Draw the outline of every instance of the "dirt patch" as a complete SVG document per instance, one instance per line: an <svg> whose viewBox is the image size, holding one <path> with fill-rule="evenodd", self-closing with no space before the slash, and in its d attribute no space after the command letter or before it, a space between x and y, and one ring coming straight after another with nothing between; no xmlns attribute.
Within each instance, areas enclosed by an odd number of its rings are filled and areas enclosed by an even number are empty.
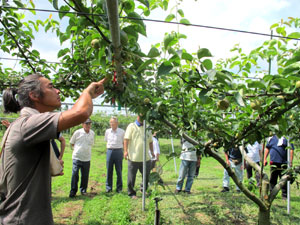
<svg viewBox="0 0 300 225"><path fill-rule="evenodd" d="M71 201L65 204L64 203L64 208L60 211L55 213L54 216L55 214L54 218L55 224L70 224L70 222L80 221L80 215L81 217L84 201L85 200L79 200L75 201ZM73 224L75 224L74 222Z"/></svg>
<svg viewBox="0 0 300 225"><path fill-rule="evenodd" d="M212 221L213 219L207 215L203 213L195 213L195 215L196 219L200 221L200 224L216 224Z"/></svg>

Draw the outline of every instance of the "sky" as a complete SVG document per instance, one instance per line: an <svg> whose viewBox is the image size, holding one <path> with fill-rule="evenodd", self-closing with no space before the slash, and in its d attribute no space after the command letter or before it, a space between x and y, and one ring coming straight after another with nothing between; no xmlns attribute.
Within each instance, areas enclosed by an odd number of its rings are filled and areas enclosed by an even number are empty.
<svg viewBox="0 0 300 225"><path fill-rule="evenodd" d="M287 20L288 17L300 17L300 7L299 0L208 0L175 0L170 0L170 6L168 11L157 10L152 13L149 18L159 20L164 20L169 13L176 13L175 2L180 3L177 9L182 9L185 14L185 18L193 24L256 32L269 34L271 25L282 20ZM161 23L145 22L147 29L147 37L141 36L139 40L140 45L146 53L151 47L151 45L162 42L165 33L174 30L184 34L189 38L180 41L180 45L191 53L197 51L199 47L204 48L208 48L214 56L213 60L215 61L220 58L226 58L230 57L230 50L235 44L239 44L245 52L255 48L265 41L271 39L269 37L210 29L180 25L173 25ZM62 48L59 41L55 36L48 33L39 32L33 42L34 48L40 51L42 57L49 61L58 61L56 56L58 51ZM50 3L46 0L33 0L37 8L50 9ZM35 17L45 18L49 17L50 13L38 12ZM16 62L1 60L2 63L10 66ZM24 12L29 16L34 17L28 12ZM0 57L7 56L0 52ZM53 14L53 18L57 18L57 15ZM101 102L96 100L97 105Z"/></svg>

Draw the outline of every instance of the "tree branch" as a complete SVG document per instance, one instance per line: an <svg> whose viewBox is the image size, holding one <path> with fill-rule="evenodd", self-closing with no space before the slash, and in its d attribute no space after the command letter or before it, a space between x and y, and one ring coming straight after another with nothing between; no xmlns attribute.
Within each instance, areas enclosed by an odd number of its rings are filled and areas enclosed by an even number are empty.
<svg viewBox="0 0 300 225"><path fill-rule="evenodd" d="M3 20L0 19L0 22L4 27L6 31L16 44L23 57L24 57L27 63L30 67L32 69L33 73L36 73L36 71L34 67L30 62L28 57L25 54L25 53L12 33L10 31L6 25Z"/></svg>
<svg viewBox="0 0 300 225"><path fill-rule="evenodd" d="M82 15L90 22L92 23L94 27L105 41L110 44L111 44L111 42L104 34L93 20L89 18L89 16L85 14L80 14ZM76 12L82 12L82 11L76 1L72 0L71 0L76 6L79 10L78 10L72 6L65 0L64 1L65 3Z"/></svg>

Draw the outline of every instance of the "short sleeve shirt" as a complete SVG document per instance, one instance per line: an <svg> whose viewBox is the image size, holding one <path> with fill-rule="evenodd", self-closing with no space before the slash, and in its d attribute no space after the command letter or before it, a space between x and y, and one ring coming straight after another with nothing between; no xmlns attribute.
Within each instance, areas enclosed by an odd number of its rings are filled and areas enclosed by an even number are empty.
<svg viewBox="0 0 300 225"><path fill-rule="evenodd" d="M119 128L118 127L115 131L111 128L106 130L104 139L107 143L107 148L110 149L123 148L123 143L125 131L123 129Z"/></svg>
<svg viewBox="0 0 300 225"><path fill-rule="evenodd" d="M129 140L128 151L128 156L129 160L136 162L142 162L143 160L144 137L144 127L142 126L138 127L136 123L130 123L126 129L124 139L128 139ZM146 132L146 152L148 152L149 150L149 145L152 141L152 135L150 131ZM146 160L150 160L150 156L146 153Z"/></svg>
<svg viewBox="0 0 300 225"><path fill-rule="evenodd" d="M70 140L70 144L74 145L74 151L73 149L72 159L79 160L85 162L90 161L91 159L91 150L94 143L94 131L90 130L89 133L86 133L83 127L80 129L75 131Z"/></svg>
<svg viewBox="0 0 300 225"><path fill-rule="evenodd" d="M230 159L241 159L242 157L242 155L239 149L240 148L234 147L236 148L230 148L227 152L229 160Z"/></svg>
<svg viewBox="0 0 300 225"><path fill-rule="evenodd" d="M195 150L194 145L187 141L184 141L182 145L183 152L182 150L180 157L181 160L192 161L197 161L197 157L196 148Z"/></svg>
<svg viewBox="0 0 300 225"><path fill-rule="evenodd" d="M256 141L253 145L249 144L246 146L247 150L248 151L247 156L253 160L255 162L260 162L260 157L261 145Z"/></svg>
<svg viewBox="0 0 300 225"><path fill-rule="evenodd" d="M282 138L280 139L275 135L270 138L269 138L268 142L266 146L269 150L270 158L270 162L287 164L287 154L286 147L288 146L288 142L286 138Z"/></svg>
<svg viewBox="0 0 300 225"><path fill-rule="evenodd" d="M50 152L50 139L54 139L58 137L57 128L60 113L53 113L47 112L19 118L10 125L10 130L1 156L0 173L0 193L1 197L0 210L0 224L12 225L19 224L52 225L53 221L51 207L51 201Z"/></svg>

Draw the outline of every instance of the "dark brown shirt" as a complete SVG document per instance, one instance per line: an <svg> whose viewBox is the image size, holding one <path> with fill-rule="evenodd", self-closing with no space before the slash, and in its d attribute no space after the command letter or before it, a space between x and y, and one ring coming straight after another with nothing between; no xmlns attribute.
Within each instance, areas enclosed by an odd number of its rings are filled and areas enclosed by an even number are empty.
<svg viewBox="0 0 300 225"><path fill-rule="evenodd" d="M0 193L2 198L0 205L0 224L4 224L45 225L53 225L53 219L51 205L51 186L50 182L51 178L49 165L50 161L50 139L57 139L57 126L60 113L52 113L39 113L24 117L20 117L16 121L12 123L1 158L0 171Z"/></svg>

